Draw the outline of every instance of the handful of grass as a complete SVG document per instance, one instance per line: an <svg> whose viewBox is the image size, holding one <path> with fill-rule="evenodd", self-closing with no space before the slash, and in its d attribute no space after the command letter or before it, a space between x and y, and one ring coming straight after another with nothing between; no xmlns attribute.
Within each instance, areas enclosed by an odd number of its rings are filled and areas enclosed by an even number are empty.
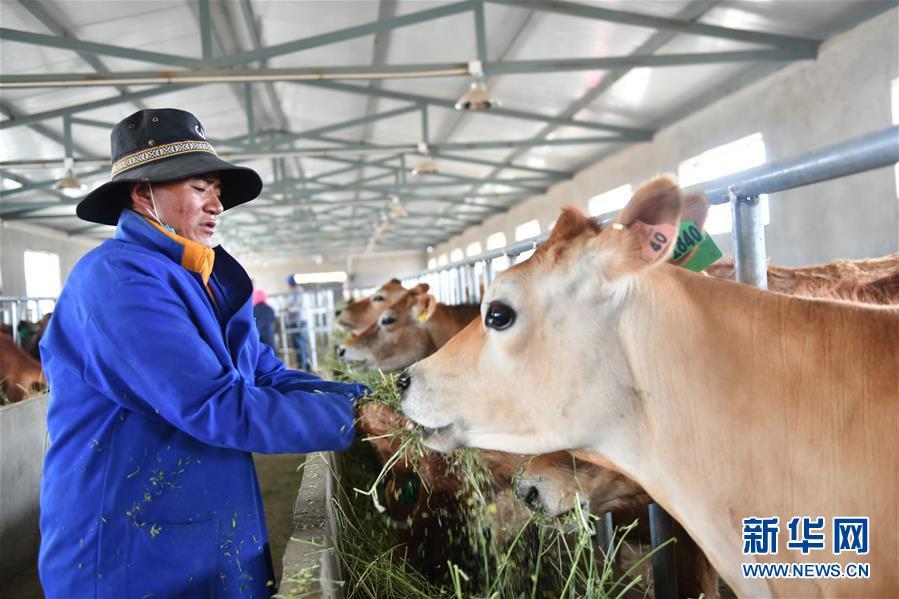
<svg viewBox="0 0 899 599"><path fill-rule="evenodd" d="M497 508L493 477L476 449L461 449L446 455L436 455L423 446L418 430L399 423L380 435L361 440L388 439L395 452L381 465L372 460L370 444L358 440L344 458L341 496L332 500L339 532L339 553L345 573L345 597L398 598L464 597L498 599L507 597L620 598L646 582L638 572L650 555L646 555L623 574L613 573L614 560L633 525L615 530L608 547L596 546L596 516L584 511L578 503L563 521L552 521L534 514L507 541L501 542L496 532ZM398 542L396 532L403 526L389 519L379 497L391 469L401 462L411 466L422 481L422 493L429 493L428 480L434 473L421 470L435 459L444 459L446 476L459 478L457 498L465 517L463 531L447 531L445 543L467 543L458 557L441 564L442 577L431 580L410 565L409 548ZM372 390L358 405L384 406L398 412L400 400L395 374L376 372L355 373L339 363L332 371L337 378L365 384ZM361 467L367 452L368 467ZM447 516L435 511L434 519Z"/></svg>

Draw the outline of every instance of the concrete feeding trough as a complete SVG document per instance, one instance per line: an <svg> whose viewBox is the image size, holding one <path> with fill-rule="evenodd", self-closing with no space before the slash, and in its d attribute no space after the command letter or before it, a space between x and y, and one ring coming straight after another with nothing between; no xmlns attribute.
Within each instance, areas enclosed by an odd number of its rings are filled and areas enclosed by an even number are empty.
<svg viewBox="0 0 899 599"><path fill-rule="evenodd" d="M336 552L338 537L334 513L330 506L339 482L340 460L338 454L321 452L307 455L303 468L302 481L294 508L293 532L288 542L283 559L282 579L278 595L285 597L310 597L329 599L339 599L343 597L340 559Z"/></svg>
<svg viewBox="0 0 899 599"><path fill-rule="evenodd" d="M39 546L39 506L40 484L44 455L48 446L46 418L49 395L44 394L20 402L0 407L0 586L36 562Z"/></svg>

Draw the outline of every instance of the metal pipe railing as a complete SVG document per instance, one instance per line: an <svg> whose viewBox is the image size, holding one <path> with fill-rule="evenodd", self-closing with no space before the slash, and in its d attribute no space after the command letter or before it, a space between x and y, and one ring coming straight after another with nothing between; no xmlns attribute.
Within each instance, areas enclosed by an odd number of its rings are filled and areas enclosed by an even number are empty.
<svg viewBox="0 0 899 599"><path fill-rule="evenodd" d="M694 185L684 189L684 193L704 192L712 204L729 203L731 193L741 197L752 197L800 187L899 163L899 125L898 125L822 149L804 154L794 159L775 161L710 181Z"/></svg>
<svg viewBox="0 0 899 599"><path fill-rule="evenodd" d="M739 199L754 198L760 195L804 186L899 163L899 126L893 126L886 129L865 135L855 139L801 155L797 158L772 162L723 177L684 188L684 194L704 192L712 204L730 203L732 195ZM449 271L479 262L487 264L494 259L505 256L513 258L526 251L533 250L548 238L550 233L546 232L537 237L514 243L498 250L492 250L471 258L424 271L410 280L422 280L428 275ZM598 223L605 223L616 215L616 210L593 217Z"/></svg>
<svg viewBox="0 0 899 599"><path fill-rule="evenodd" d="M16 344L21 347L21 340L18 333L18 325L21 320L27 317L34 322L38 321L48 312L52 311L58 298L50 296L0 296L0 322L11 326L13 338Z"/></svg>

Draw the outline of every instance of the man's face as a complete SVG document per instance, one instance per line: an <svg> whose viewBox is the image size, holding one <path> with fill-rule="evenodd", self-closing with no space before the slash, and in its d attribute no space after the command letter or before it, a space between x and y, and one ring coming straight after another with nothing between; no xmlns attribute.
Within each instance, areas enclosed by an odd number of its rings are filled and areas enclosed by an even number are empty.
<svg viewBox="0 0 899 599"><path fill-rule="evenodd" d="M215 173L211 173L173 182L151 184L159 217L167 225L173 228L178 235L210 247L214 245L212 238L215 231L217 218L224 210L220 200L221 186L219 175ZM141 199L149 201L149 190L140 190ZM152 209L152 203L148 206Z"/></svg>

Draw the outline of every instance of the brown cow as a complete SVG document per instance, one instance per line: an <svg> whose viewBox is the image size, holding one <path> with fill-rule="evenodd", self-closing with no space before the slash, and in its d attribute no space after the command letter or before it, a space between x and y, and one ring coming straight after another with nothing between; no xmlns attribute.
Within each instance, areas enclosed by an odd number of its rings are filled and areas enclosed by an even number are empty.
<svg viewBox="0 0 899 599"><path fill-rule="evenodd" d="M454 552L471 550L469 498L471 490L451 467L443 455L426 451L422 456L405 454L387 471L384 495L386 512L397 524L399 543L406 546L406 559L420 571L431 576L444 574L446 561L460 559ZM510 540L529 518L529 514L511 492L511 477L525 457L499 452L482 452L488 466L501 485L491 499L497 510L491 528L491 538L500 545ZM372 444L382 465L386 464L401 447L397 432L405 430L408 420L384 404L364 403L358 407L356 429L369 436L366 440Z"/></svg>
<svg viewBox="0 0 899 599"><path fill-rule="evenodd" d="M899 462L894 445L882 441L896 436L899 389L899 309L794 297L697 275L662 263L670 253L684 203L676 185L664 177L641 187L613 224L602 231L576 210L564 210L550 238L530 260L501 274L485 294L485 321L472 324L434 355L412 367L401 381L404 413L433 431L424 439L429 447L445 450L464 445L533 453L585 447L637 482L689 531L733 590L744 596L895 596L899 587L899 570L895 569ZM741 539L744 518L771 517L784 524L801 515L822 516L830 528L827 557L795 551L743 555ZM842 568L859 561L870 565L870 578L745 578L741 564L803 564L825 560ZM870 549L863 557L851 551L834 552L836 517L869 517L871 529L891 532L870 535Z"/></svg>
<svg viewBox="0 0 899 599"><path fill-rule="evenodd" d="M408 290L403 287L399 279L394 278L387 282L370 296L350 303L344 308L337 310L335 314L338 324L347 329L353 334L359 334L376 322L383 311L405 294ZM429 287L423 283L425 292Z"/></svg>
<svg viewBox="0 0 899 599"><path fill-rule="evenodd" d="M887 304L899 303L899 252L882 258L862 260L839 260L828 264L793 268L767 265L767 282L769 290L798 296L838 299L856 302ZM735 269L732 257L720 261L708 267L705 272L714 277L735 280Z"/></svg>
<svg viewBox="0 0 899 599"><path fill-rule="evenodd" d="M425 293L422 284L406 293L382 313L379 322L372 325L364 332L349 339L338 349L338 355L346 362L364 362L367 367L385 370L400 370L429 355L441 347L469 323L479 316L479 304L448 305L439 303L433 295Z"/></svg>
<svg viewBox="0 0 899 599"><path fill-rule="evenodd" d="M0 336L0 386L7 401L14 403L23 399L33 392L39 391L42 387L46 386L46 380L43 375L40 363L35 360L15 345L11 338Z"/></svg>
<svg viewBox="0 0 899 599"><path fill-rule="evenodd" d="M22 349L34 359L40 361L39 343L49 323L52 312L48 312L37 322L32 322L24 320L20 321L18 325L18 334L22 340L21 345Z"/></svg>
<svg viewBox="0 0 899 599"><path fill-rule="evenodd" d="M587 511L597 514L611 512L615 525L625 525L638 519L638 526L627 538L631 541L637 541L648 548L650 541L648 506L652 500L640 486L625 476L595 462L597 456L584 452L566 452L562 451L534 456L524 464L520 474L514 479L514 491L531 509L551 517L556 517L568 512L578 503ZM701 594L710 599L719 597L719 577L707 558L695 542L678 523L674 522L672 536L677 540L674 549L679 597L697 597Z"/></svg>

